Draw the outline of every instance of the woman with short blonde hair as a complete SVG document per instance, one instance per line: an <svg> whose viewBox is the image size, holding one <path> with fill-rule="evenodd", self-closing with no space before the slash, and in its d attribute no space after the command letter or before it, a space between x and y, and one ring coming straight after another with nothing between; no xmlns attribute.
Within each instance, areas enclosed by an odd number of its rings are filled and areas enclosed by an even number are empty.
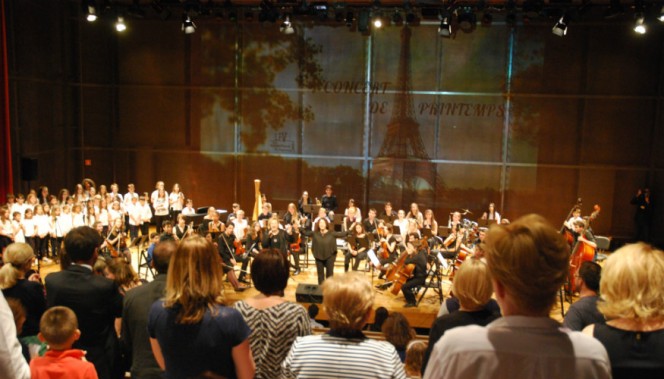
<svg viewBox="0 0 664 379"><path fill-rule="evenodd" d="M255 369L248 340L250 329L238 311L223 305L223 276L221 258L212 244L200 236L192 236L182 241L172 257L167 276L165 299L155 302L151 308L148 320L148 331L153 352L158 365L166 371L166 377L182 377L215 376L246 378L253 378Z"/></svg>
<svg viewBox="0 0 664 379"><path fill-rule="evenodd" d="M454 294L459 300L460 306L464 309L472 311L484 307L491 298L493 291L493 287L491 281L491 275L486 264L482 259L478 259L471 257L462 264L456 274L452 286L452 290Z"/></svg>
<svg viewBox="0 0 664 379"><path fill-rule="evenodd" d="M664 374L664 252L644 243L637 243L624 246L611 254L604 264L600 281L601 299L596 306L607 319L606 324L594 324L585 328L583 332L593 336L601 342L607 350L614 378L662 378Z"/></svg>
<svg viewBox="0 0 664 379"><path fill-rule="evenodd" d="M393 345L387 342L367 338L362 332L372 311L374 300L373 291L367 279L360 272L351 272L330 277L323 282L323 307L329 318L331 331L327 334L300 337L294 343L288 355L282 364L282 378L311 378L334 377L338 379L355 378L401 378L405 379L404 367Z"/></svg>

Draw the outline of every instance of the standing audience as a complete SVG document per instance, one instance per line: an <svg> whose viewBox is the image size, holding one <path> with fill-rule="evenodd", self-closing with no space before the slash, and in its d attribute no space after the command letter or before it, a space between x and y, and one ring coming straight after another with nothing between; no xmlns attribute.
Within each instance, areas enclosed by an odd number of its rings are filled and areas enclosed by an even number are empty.
<svg viewBox="0 0 664 379"><path fill-rule="evenodd" d="M605 323L604 317L599 311L597 307L599 297L599 293L601 273L601 266L594 262L588 261L584 261L575 275L575 287L579 292L579 299L571 305L569 309L565 315L563 325L572 330L582 331L586 326L597 323Z"/></svg>
<svg viewBox="0 0 664 379"><path fill-rule="evenodd" d="M85 351L77 349L72 349L72 345L80 338L81 332L78 328L77 317L71 309L61 306L55 306L45 312L41 319L39 338L49 345L49 349L43 357L36 357L30 363L31 379L52 379L57 378L80 379L98 379L97 373L93 364L85 360Z"/></svg>
<svg viewBox="0 0 664 379"><path fill-rule="evenodd" d="M382 326L382 332L386 341L392 344L395 348L401 361L404 362L406 354L406 349L409 342L415 338L416 334L414 329L410 325L408 321L402 313L396 312L392 312L385 321Z"/></svg>
<svg viewBox="0 0 664 379"><path fill-rule="evenodd" d="M588 326L583 332L592 335L602 343L608 352L611 364L613 378L664 378L664 252L644 243L637 243L624 246L613 253L605 262L600 283L602 301L598 302L599 311L607 318L606 324L596 324Z"/></svg>
<svg viewBox="0 0 664 379"><path fill-rule="evenodd" d="M172 256L166 282L166 297L152 305L148 318L148 330L151 346L156 360L168 378L211 377L217 376L245 379L253 378L255 370L248 337L251 331L238 311L223 305L223 276L221 259L210 242L199 236L192 236L182 241Z"/></svg>
<svg viewBox="0 0 664 379"><path fill-rule="evenodd" d="M369 339L361 332L372 312L374 296L371 286L360 272L351 272L326 279L323 285L323 305L330 321L330 332L324 335L315 335L297 338L288 355L282 364L282 373L285 378L314 379L334 378L338 379L351 378L375 379L405 378L404 368L394 347L387 342Z"/></svg>
<svg viewBox="0 0 664 379"><path fill-rule="evenodd" d="M22 347L17 337L17 331L12 312L4 296L0 292L0 332L3 336L0 339L0 378L23 379L30 379L30 369L27 362L22 353Z"/></svg>
<svg viewBox="0 0 664 379"><path fill-rule="evenodd" d="M559 290L565 281L569 265L569 249L563 237L543 217L536 215L527 215L508 225L494 225L489 229L486 239L485 254L496 297L504 316L483 327L474 325L459 327L449 331L435 344L423 378L483 378L487 377L555 378L607 378L611 376L609 360L605 349L599 342L581 333L562 328L559 323L549 317Z"/></svg>
<svg viewBox="0 0 664 379"><path fill-rule="evenodd" d="M82 337L73 343L74 348L87 351L86 358L94 364L99 378L104 379L117 378L123 376L122 367L119 361L119 344L114 326L115 319L121 317L122 307L122 297L117 286L112 280L93 274L92 266L97 259L99 247L102 243L102 238L93 228L82 226L71 230L64 239L65 250L72 263L62 271L49 274L45 279L47 296L47 307L66 306L72 309L77 317Z"/></svg>
<svg viewBox="0 0 664 379"><path fill-rule="evenodd" d="M249 339L253 357L256 364L256 379L265 379L278 378L282 362L290 350L291 346L297 337L304 336L311 334L310 320L307 311L302 305L286 301L283 297L289 276L289 263L287 257L278 250L274 249L261 252L252 262L251 269L254 284L260 293L253 297L235 303L234 307L241 313L251 330Z"/></svg>

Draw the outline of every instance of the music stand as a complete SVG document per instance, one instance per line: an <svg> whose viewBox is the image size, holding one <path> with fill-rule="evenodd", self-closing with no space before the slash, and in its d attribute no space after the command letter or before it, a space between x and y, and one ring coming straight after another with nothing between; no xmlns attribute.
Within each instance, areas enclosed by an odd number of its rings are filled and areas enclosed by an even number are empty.
<svg viewBox="0 0 664 379"><path fill-rule="evenodd" d="M302 208L305 214L309 214L314 218L313 216L317 216L319 211L321 207L321 205L317 204L303 204Z"/></svg>

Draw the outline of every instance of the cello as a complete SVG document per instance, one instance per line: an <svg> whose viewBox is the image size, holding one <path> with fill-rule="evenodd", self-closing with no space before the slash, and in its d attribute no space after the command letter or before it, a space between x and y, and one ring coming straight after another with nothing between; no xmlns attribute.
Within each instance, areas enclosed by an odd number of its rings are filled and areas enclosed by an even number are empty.
<svg viewBox="0 0 664 379"><path fill-rule="evenodd" d="M396 295L400 292L403 285L413 276L413 272L415 269L415 264L405 264L406 259L410 256L411 251L410 251L408 246L406 246L406 250L402 253L394 267L393 279L394 283L391 290L392 294ZM416 253L421 245L421 241L415 239L415 241L408 242L412 245L412 248Z"/></svg>

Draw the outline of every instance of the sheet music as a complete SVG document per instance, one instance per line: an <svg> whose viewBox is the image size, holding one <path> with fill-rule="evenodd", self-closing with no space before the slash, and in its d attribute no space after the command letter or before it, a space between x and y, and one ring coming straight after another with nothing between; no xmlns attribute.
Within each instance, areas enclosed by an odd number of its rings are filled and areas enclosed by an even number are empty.
<svg viewBox="0 0 664 379"><path fill-rule="evenodd" d="M373 249L371 249L367 251L367 254L370 260L375 267L379 266L380 264L380 263Z"/></svg>

